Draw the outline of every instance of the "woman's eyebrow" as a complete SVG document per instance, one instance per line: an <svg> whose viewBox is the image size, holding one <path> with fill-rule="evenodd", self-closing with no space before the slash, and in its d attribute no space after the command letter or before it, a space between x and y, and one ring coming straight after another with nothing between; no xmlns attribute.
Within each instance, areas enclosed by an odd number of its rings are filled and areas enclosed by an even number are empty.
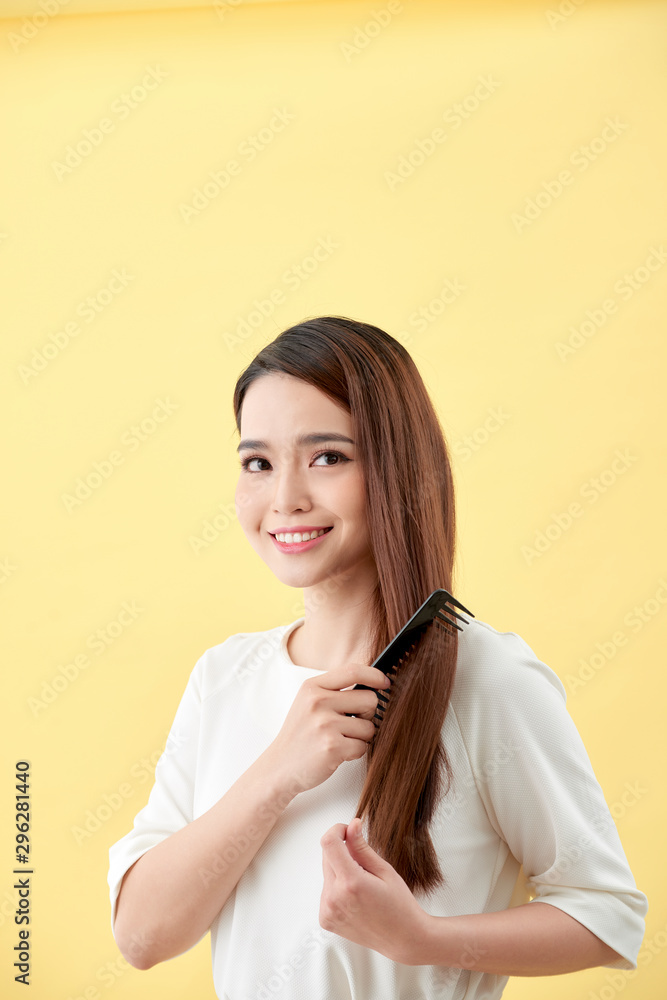
<svg viewBox="0 0 667 1000"><path fill-rule="evenodd" d="M326 432L303 435L296 438L295 443L299 446L304 446L330 442L341 442L354 445L354 441L342 434L334 432ZM237 452L246 449L268 449L269 445L264 440L250 439L243 439L237 447Z"/></svg>

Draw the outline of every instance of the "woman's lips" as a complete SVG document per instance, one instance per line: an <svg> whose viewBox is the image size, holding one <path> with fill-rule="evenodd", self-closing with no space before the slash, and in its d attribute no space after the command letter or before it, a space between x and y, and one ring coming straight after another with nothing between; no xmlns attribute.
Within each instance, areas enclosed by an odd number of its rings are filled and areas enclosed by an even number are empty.
<svg viewBox="0 0 667 1000"><path fill-rule="evenodd" d="M323 534L304 542L292 543L281 542L273 535L271 535L273 542L280 551L286 553L298 553L306 551L324 540L333 528L331 528Z"/></svg>

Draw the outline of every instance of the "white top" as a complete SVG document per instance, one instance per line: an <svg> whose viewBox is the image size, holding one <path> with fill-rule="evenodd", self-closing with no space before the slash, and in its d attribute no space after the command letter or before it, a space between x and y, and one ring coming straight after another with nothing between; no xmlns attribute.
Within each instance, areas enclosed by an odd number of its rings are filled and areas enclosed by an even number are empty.
<svg viewBox="0 0 667 1000"><path fill-rule="evenodd" d="M528 901L528 893L571 914L623 957L606 967L635 970L649 901L636 887L613 820L578 731L567 710L565 689L557 675L513 632L501 633L476 618L459 633L457 673L442 733L455 776L451 789L441 801L430 831L448 885L429 897L414 893L424 910L438 916L495 912ZM326 782L299 794L282 813L210 928L214 985L219 1000L309 1000L367 1000L381 997L386 1000L497 1000L509 977L441 966L406 966L319 927L319 906L323 884L321 836L335 823L347 823L354 817L366 770L366 758L343 762ZM111 847L109 874L112 931L117 896L124 873L143 853L212 807L276 737L303 680L324 671L294 665L287 652L287 637L301 619L261 632L236 634L205 652L195 665L178 708L147 804L136 816L133 829Z"/></svg>

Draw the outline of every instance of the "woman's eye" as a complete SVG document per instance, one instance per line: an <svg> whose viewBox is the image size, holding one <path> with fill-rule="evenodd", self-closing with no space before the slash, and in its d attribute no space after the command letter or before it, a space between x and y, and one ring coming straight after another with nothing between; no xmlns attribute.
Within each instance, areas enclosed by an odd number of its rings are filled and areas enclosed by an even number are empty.
<svg viewBox="0 0 667 1000"><path fill-rule="evenodd" d="M264 470L250 469L249 467L251 462L262 462L267 460L257 456L247 458L240 463L244 471L251 472L263 471Z"/></svg>
<svg viewBox="0 0 667 1000"><path fill-rule="evenodd" d="M336 451L327 451L319 454L313 459L313 463L318 463L320 459L324 459L335 458L334 462L327 461L320 463L320 466L333 467L349 460L344 454ZM241 463L243 470L250 473L262 472L267 470L260 468L250 468L252 462L264 462L268 465L271 465L267 460L259 456L252 456L243 460Z"/></svg>
<svg viewBox="0 0 667 1000"><path fill-rule="evenodd" d="M335 452L324 452L317 456L317 459L322 458L334 457L337 459L341 459L341 458L345 460L346 456L334 451ZM325 462L324 465L341 464L337 460L335 463Z"/></svg>

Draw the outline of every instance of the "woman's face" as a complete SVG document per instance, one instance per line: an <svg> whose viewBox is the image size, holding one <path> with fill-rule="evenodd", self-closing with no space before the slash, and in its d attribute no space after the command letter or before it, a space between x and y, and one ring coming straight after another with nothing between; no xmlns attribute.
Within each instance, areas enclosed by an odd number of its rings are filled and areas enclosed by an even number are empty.
<svg viewBox="0 0 667 1000"><path fill-rule="evenodd" d="M249 542L270 569L285 585L304 588L338 575L349 581L349 574L376 572L368 542L363 474L356 447L350 414L314 386L282 373L257 377L247 390L242 407L239 455L242 465L235 496L237 517ZM274 535L279 531L331 528L311 544L280 544ZM299 437L316 434L325 436L320 441L300 442ZM336 440L336 435L348 440Z"/></svg>

